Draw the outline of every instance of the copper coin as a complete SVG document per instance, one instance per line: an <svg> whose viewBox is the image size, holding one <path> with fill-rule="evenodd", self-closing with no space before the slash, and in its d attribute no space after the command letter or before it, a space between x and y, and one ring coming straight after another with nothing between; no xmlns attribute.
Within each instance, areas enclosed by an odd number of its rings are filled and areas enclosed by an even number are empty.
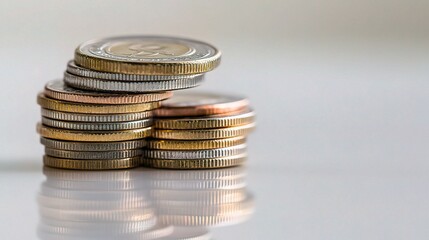
<svg viewBox="0 0 429 240"><path fill-rule="evenodd" d="M218 114L223 114L240 111L248 107L249 103L247 99L243 97L202 92L185 91L183 92L175 93L173 97L163 102L161 108L155 110L155 116L160 117L172 117L195 116L213 115Z"/></svg>
<svg viewBox="0 0 429 240"><path fill-rule="evenodd" d="M44 93L48 97L55 99L73 102L87 103L102 104L130 104L151 102L164 100L172 96L172 92L159 92L147 94L137 94L123 93L119 94L111 93L105 93L90 91L81 90L67 86L62 80L53 80L46 84Z"/></svg>

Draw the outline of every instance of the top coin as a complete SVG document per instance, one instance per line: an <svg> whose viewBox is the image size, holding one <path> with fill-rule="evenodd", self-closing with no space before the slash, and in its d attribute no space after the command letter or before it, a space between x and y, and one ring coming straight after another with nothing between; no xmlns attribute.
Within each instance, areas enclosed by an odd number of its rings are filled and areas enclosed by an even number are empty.
<svg viewBox="0 0 429 240"><path fill-rule="evenodd" d="M203 92L186 91L175 93L173 97L163 102L161 108L155 110L155 115L158 117L178 117L201 116L223 114L228 114L240 111L247 108L249 104L248 99L238 96L225 95Z"/></svg>
<svg viewBox="0 0 429 240"><path fill-rule="evenodd" d="M86 91L73 88L68 86L61 80L55 80L48 82L45 86L45 90L44 92L46 96L55 99L73 102L89 103L100 104L128 104L143 103L161 101L166 99L172 96L172 92L159 92L147 94L122 93L120 94L110 93L106 93L90 91Z"/></svg>
<svg viewBox="0 0 429 240"><path fill-rule="evenodd" d="M89 41L81 44L75 51L75 63L79 66L98 71L128 74L151 75L172 75L195 74L207 72L213 70L220 62L221 52L214 47L206 43L194 40L171 37L159 36L128 36L126 37L115 37Z"/></svg>

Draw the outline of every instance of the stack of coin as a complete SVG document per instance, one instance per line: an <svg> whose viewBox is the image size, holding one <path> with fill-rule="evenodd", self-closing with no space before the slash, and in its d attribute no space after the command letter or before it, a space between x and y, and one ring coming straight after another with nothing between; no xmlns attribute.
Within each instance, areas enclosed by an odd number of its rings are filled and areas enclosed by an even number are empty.
<svg viewBox="0 0 429 240"><path fill-rule="evenodd" d="M44 165L61 168L95 170L128 168L140 165L142 149L147 144L143 139L151 135L152 110L160 106L160 101L169 98L172 90L195 87L202 81L205 73L214 69L220 62L220 51L208 44L192 40L168 37L148 36L135 36L131 37L120 37L89 41L82 44L75 50L75 59L69 62L63 80L52 81L47 84L43 93L38 95L38 102L42 107L42 121L38 126L38 131L42 136L41 142L45 145Z"/></svg>
<svg viewBox="0 0 429 240"><path fill-rule="evenodd" d="M44 173L47 178L42 184L38 199L40 218L38 230L39 238L43 240L59 239L156 239L171 235L174 230L172 226L161 223L156 214L156 210L151 201L144 193L144 185L139 177L140 173L134 170L91 172L85 172L45 168Z"/></svg>
<svg viewBox="0 0 429 240"><path fill-rule="evenodd" d="M153 138L149 140L148 148L144 150L143 165L157 168L190 169L219 168L241 165L246 159L246 137L255 126L254 119L255 114L246 99L241 97L198 92L184 92L175 94L175 96L163 102L162 107L155 111L156 118L154 120Z"/></svg>

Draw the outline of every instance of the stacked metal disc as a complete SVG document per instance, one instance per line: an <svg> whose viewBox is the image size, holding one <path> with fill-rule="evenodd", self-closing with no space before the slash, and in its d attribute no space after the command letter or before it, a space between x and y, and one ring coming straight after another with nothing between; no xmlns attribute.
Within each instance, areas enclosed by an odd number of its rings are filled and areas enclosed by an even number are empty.
<svg viewBox="0 0 429 240"><path fill-rule="evenodd" d="M178 93L170 99L163 102L162 107L155 111L154 127L152 136L144 152L143 165L148 167L182 169L197 169L231 167L243 164L246 158L246 137L255 127L254 119L255 114L249 106L247 99L241 97L208 93L187 91L182 93Z"/></svg>
<svg viewBox="0 0 429 240"><path fill-rule="evenodd" d="M156 207L159 220L161 223L174 226L175 230L172 235L176 234L181 236L186 235L191 239L213 239L210 235L210 228L237 224L247 220L253 214L254 208L253 198L247 189L245 179L245 172L243 167L210 170L178 171L171 171L167 170L159 171L147 171L146 174L150 177L145 180L149 186L149 195ZM183 239L178 237L169 239Z"/></svg>
<svg viewBox="0 0 429 240"><path fill-rule="evenodd" d="M39 238L43 240L72 239L143 239L156 239L170 235L173 231L173 227L160 222L156 214L156 209L145 195L144 186L138 176L139 174L132 170L93 172L84 172L44 168L44 173L47 177L46 181L42 183L38 199L40 219L38 230Z"/></svg>
<svg viewBox="0 0 429 240"><path fill-rule="evenodd" d="M38 131L42 137L41 141L45 146L44 165L60 168L93 170L116 169L135 167L141 164L142 149L146 144L145 138L152 136L152 111L160 106L161 101L170 97L173 90L195 87L203 80L204 73L212 70L220 63L220 52L209 44L187 39L151 36L133 36L101 39L85 42L76 49L74 60L69 62L63 80L52 81L47 84L43 93L39 94L38 101L42 108L42 121L38 126Z"/></svg>

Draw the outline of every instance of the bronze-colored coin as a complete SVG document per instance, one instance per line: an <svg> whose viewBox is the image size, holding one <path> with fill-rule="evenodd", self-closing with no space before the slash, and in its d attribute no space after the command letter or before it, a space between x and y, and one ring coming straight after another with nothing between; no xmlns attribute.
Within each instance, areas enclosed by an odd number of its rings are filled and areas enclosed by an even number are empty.
<svg viewBox="0 0 429 240"><path fill-rule="evenodd" d="M37 131L42 137L54 139L71 141L90 142L104 142L123 141L139 139L145 138L150 136L152 131L151 127L144 128L140 129L127 130L119 131L90 131L68 130L48 127L43 125L39 123L37 126Z"/></svg>
<svg viewBox="0 0 429 240"><path fill-rule="evenodd" d="M156 102L133 104L90 104L70 102L59 100L52 99L47 97L42 93L38 95L37 101L39 105L43 108L49 109L62 112L87 113L106 114L125 113L138 112L142 112L154 109L160 107L160 102Z"/></svg>
<svg viewBox="0 0 429 240"><path fill-rule="evenodd" d="M252 110L246 111L239 114L228 116L219 116L195 117L171 118L160 118L155 120L154 127L158 129L203 129L218 128L238 126L248 124L254 122L255 114Z"/></svg>
<svg viewBox="0 0 429 240"><path fill-rule="evenodd" d="M241 165L245 162L247 155L245 154L239 154L239 155L227 157L206 159L189 159L185 160L175 159L145 159L147 158L142 159L142 165L148 167L160 168L175 169L203 169L222 168L236 166Z"/></svg>
<svg viewBox="0 0 429 240"><path fill-rule="evenodd" d="M200 140L196 141L188 140L173 140L151 139L148 143L148 148L151 149L174 150L199 150L208 149L223 148L243 144L246 142L246 138L242 137L234 137L232 138L219 139L207 140Z"/></svg>
<svg viewBox="0 0 429 240"><path fill-rule="evenodd" d="M152 102L164 100L172 96L172 92L159 92L147 94L123 93L119 94L115 93L106 93L80 90L75 88L72 88L66 85L63 80L55 80L49 82L46 84L44 93L47 97L59 100L67 101L72 102L89 103L98 104L131 104Z"/></svg>
<svg viewBox="0 0 429 240"><path fill-rule="evenodd" d="M162 108L157 109L155 112L155 116L162 117L179 117L202 116L220 114L241 111L247 108L249 104L248 100L242 97L236 96L223 95L211 93L190 91L185 91L183 92L179 92L169 99L162 103Z"/></svg>
<svg viewBox="0 0 429 240"><path fill-rule="evenodd" d="M136 157L120 159L102 160L82 160L64 159L47 156L45 154L43 161L45 166L57 168L69 169L84 170L101 170L118 169L133 168L138 166L141 162L141 157Z"/></svg>
<svg viewBox="0 0 429 240"><path fill-rule="evenodd" d="M253 131L255 127L255 122L250 124L243 125L241 126L224 128L208 129L183 130L172 130L158 129L154 129L152 137L157 138L163 139L180 140L199 140L216 139L229 138L231 137L246 136L252 131Z"/></svg>

